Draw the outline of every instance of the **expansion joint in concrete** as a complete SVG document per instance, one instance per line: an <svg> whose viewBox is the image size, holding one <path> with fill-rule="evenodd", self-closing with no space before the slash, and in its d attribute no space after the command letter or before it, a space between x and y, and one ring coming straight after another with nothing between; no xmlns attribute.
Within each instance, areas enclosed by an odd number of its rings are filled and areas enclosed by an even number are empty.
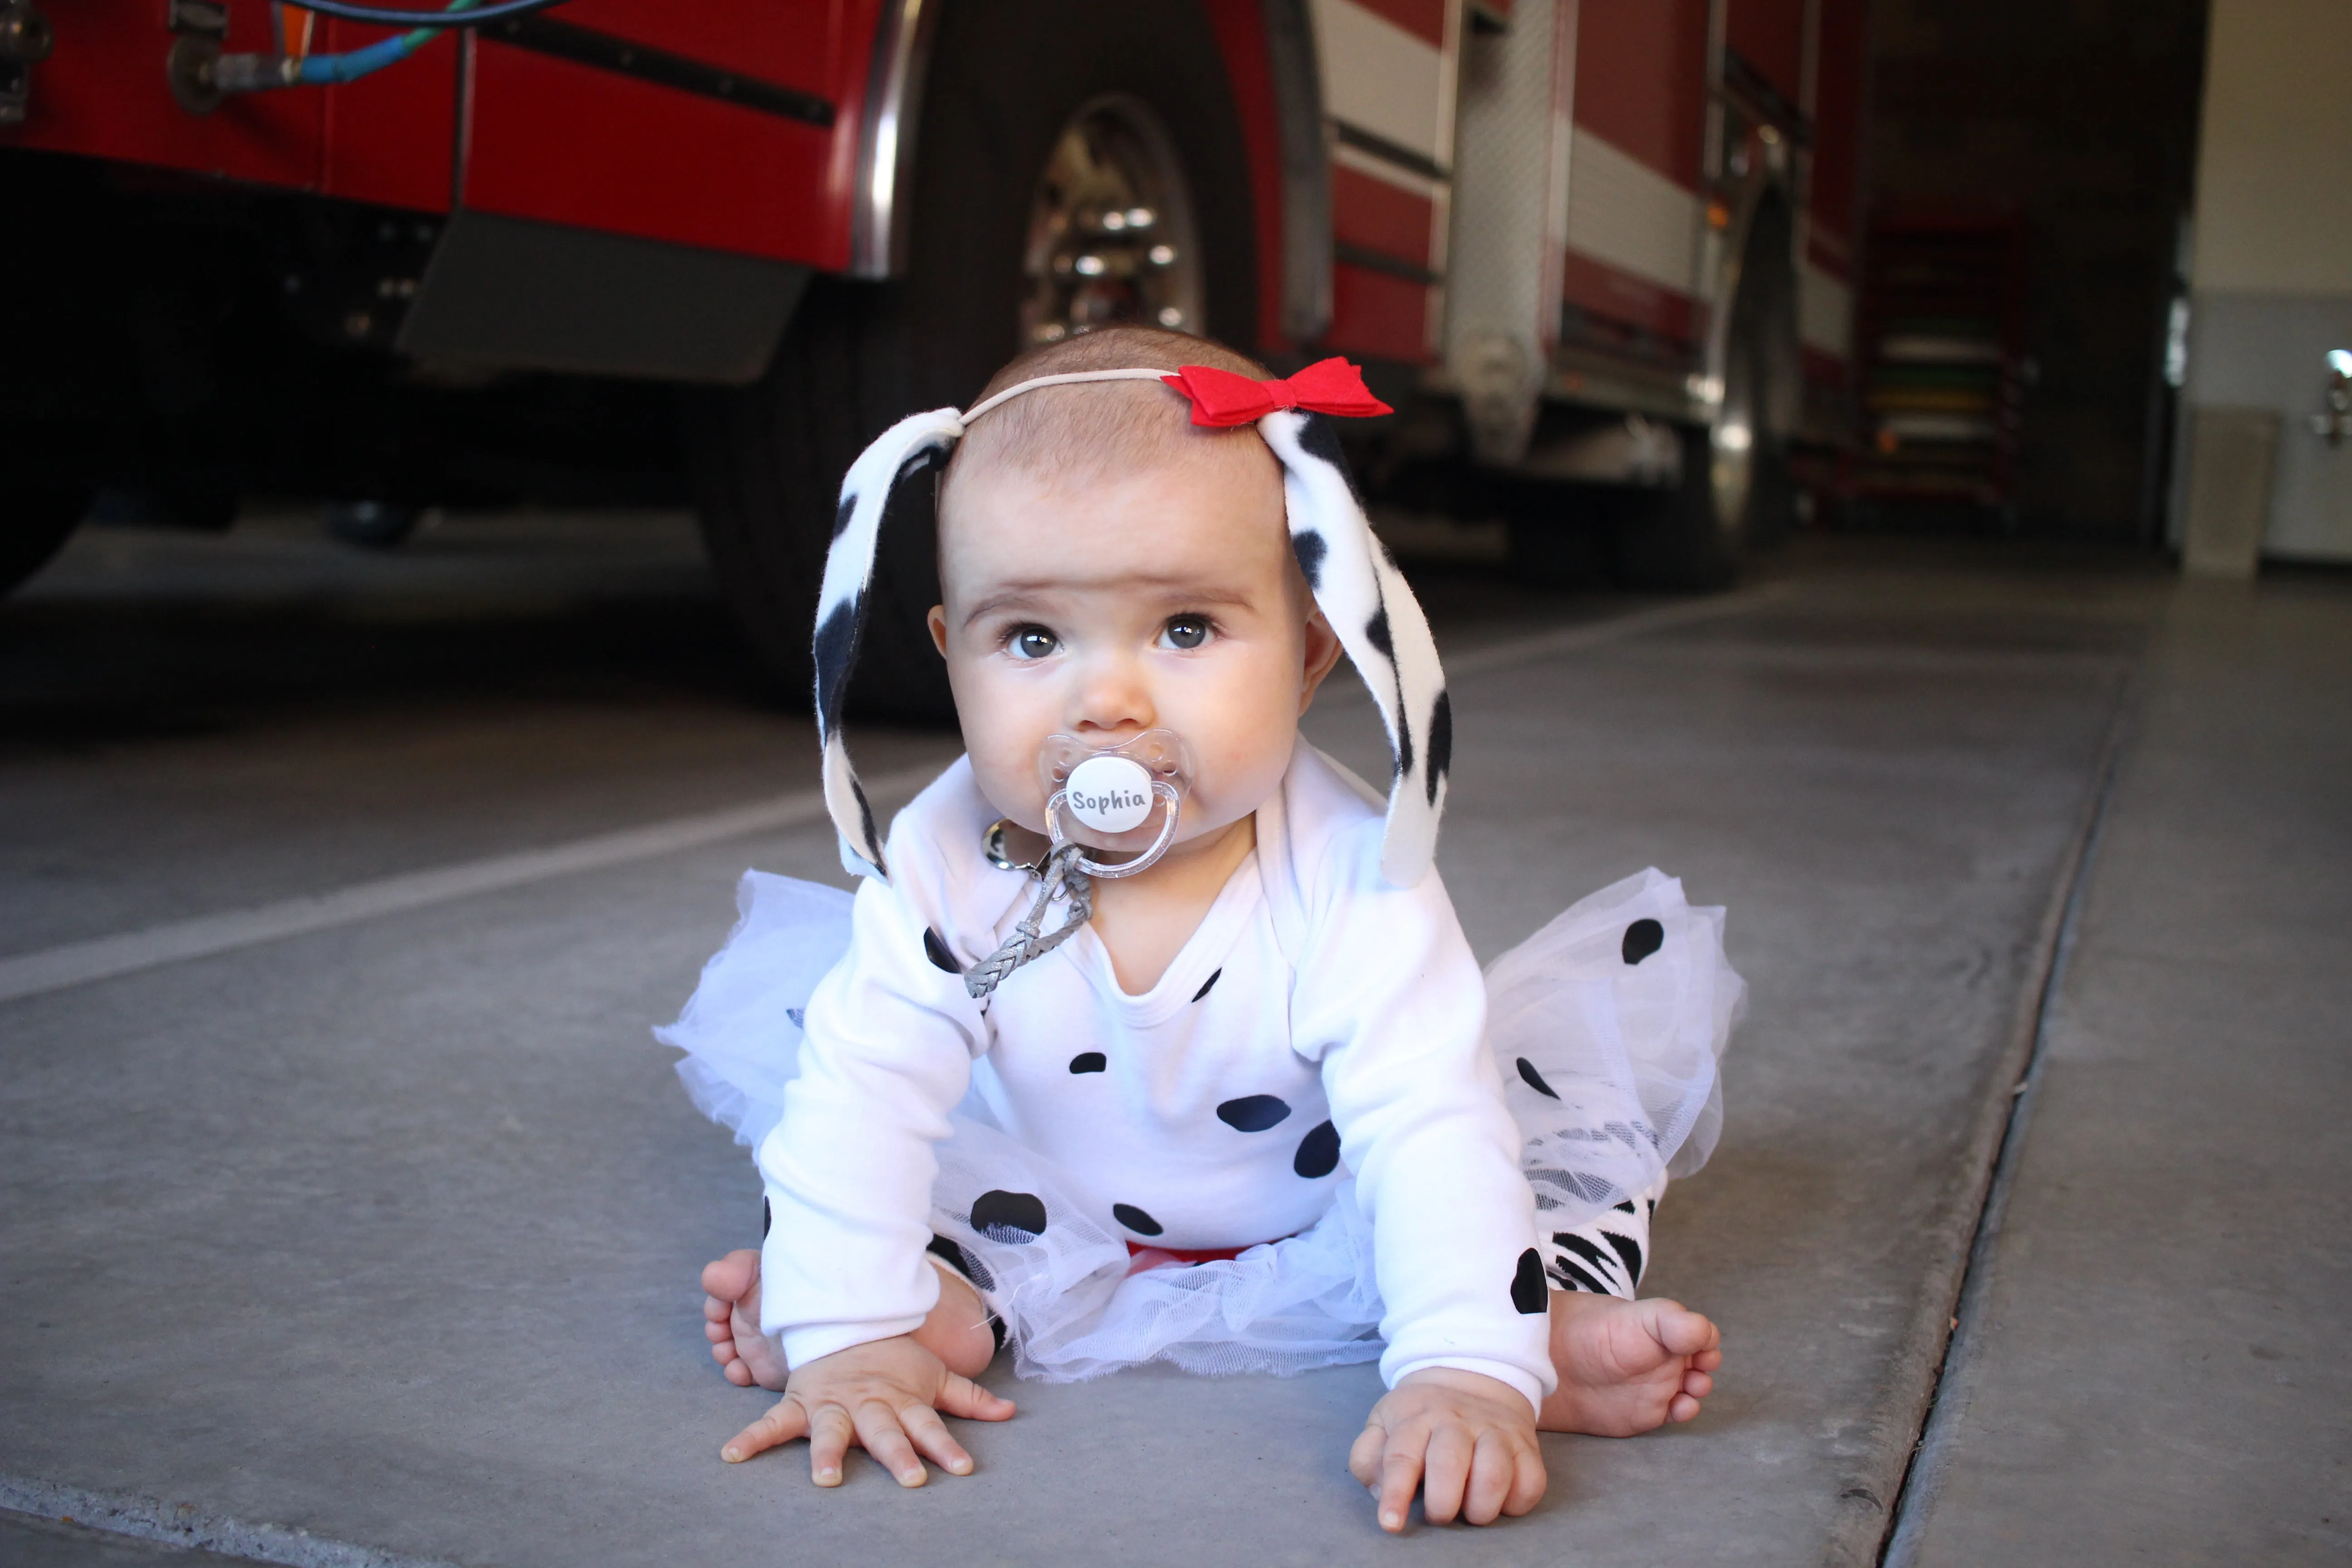
<svg viewBox="0 0 2352 1568"><path fill-rule="evenodd" d="M2094 773L2094 784L2072 854L2058 880L2064 889L2054 928L2044 943L2033 992L2032 1026L2022 1066L2008 1090L2010 1103L1991 1160L1940 1359L1929 1385L1918 1429L1877 1553L1880 1568L1916 1568L1921 1541L1948 1472L1967 1412L1976 1363L1983 1350L2000 1240L2017 1170L2037 1103L2047 1054L2115 791L2136 701L2137 680L2128 677L2122 684Z"/></svg>
<svg viewBox="0 0 2352 1568"><path fill-rule="evenodd" d="M320 1537L299 1529L268 1523L254 1524L192 1504L111 1494L0 1473L0 1510L196 1551L298 1568L456 1568L445 1560L422 1558Z"/></svg>

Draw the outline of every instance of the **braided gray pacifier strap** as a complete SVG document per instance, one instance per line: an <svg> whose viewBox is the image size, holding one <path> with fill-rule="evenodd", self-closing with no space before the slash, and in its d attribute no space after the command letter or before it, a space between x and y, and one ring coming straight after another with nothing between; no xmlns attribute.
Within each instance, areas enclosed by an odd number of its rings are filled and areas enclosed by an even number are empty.
<svg viewBox="0 0 2352 1568"><path fill-rule="evenodd" d="M1015 969L1049 952L1076 932L1091 917L1091 879L1078 865L1082 847L1073 842L1055 847L1039 870L1041 888L1027 916L1016 925L1014 934L988 957L964 973L969 996L984 1000ZM1068 908L1064 922L1050 933L1041 934L1045 911L1057 892L1066 890Z"/></svg>

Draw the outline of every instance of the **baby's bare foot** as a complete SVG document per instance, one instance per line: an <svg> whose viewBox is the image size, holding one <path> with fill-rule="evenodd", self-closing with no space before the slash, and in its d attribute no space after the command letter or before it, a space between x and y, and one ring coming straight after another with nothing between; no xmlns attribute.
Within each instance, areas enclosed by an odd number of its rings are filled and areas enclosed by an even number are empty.
<svg viewBox="0 0 2352 1568"><path fill-rule="evenodd" d="M1559 1386L1544 1403L1538 1420L1540 1429L1614 1436L1632 1436L1696 1416L1722 1362L1719 1331L1709 1320L1668 1300L1629 1300L1585 1292L1554 1292L1550 1298L1550 1346Z"/></svg>
<svg viewBox="0 0 2352 1568"><path fill-rule="evenodd" d="M790 1370L777 1342L762 1334L760 1328L760 1251L740 1248L706 1266L700 1279L706 1293L706 1335L728 1381L740 1387L758 1386L779 1393L785 1388ZM970 1284L952 1270L940 1268L941 1289L939 1302L913 1337L960 1375L975 1378L992 1361L995 1346L987 1310Z"/></svg>
<svg viewBox="0 0 2352 1568"><path fill-rule="evenodd" d="M782 1391L790 1372L778 1344L761 1333L759 1274L761 1255L756 1249L737 1249L706 1266L700 1279L706 1293L706 1335L728 1381L739 1386Z"/></svg>

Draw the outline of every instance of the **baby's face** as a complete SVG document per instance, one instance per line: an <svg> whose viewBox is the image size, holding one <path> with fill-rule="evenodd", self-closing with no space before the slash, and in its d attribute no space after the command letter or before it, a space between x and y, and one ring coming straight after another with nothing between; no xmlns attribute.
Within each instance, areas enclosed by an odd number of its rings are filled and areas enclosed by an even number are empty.
<svg viewBox="0 0 2352 1568"><path fill-rule="evenodd" d="M1107 747L1157 727L1173 731L1189 744L1196 768L1178 843L1198 840L1246 816L1276 791L1294 747L1297 719L1338 655L1337 641L1315 611L1288 545L1277 467L1252 434L1238 433L1161 467L1093 481L1046 479L1004 463L957 475L941 518L942 603L929 616L933 636L946 659L966 746L981 789L1001 813L1033 831L1044 832L1046 792L1037 773L1040 743L1059 731Z"/></svg>

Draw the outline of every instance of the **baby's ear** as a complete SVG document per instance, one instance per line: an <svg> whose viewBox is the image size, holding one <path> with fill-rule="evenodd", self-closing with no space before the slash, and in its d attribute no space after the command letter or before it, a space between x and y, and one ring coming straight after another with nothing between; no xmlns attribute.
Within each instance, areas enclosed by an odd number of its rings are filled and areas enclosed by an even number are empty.
<svg viewBox="0 0 2352 1568"><path fill-rule="evenodd" d="M927 614L927 624L936 648L944 659L946 656L947 632L947 622L943 605L934 605Z"/></svg>
<svg viewBox="0 0 2352 1568"><path fill-rule="evenodd" d="M1304 626L1304 665L1299 710L1302 715L1307 711L1324 680L1335 668L1343 651L1340 642L1320 608L1311 608Z"/></svg>

